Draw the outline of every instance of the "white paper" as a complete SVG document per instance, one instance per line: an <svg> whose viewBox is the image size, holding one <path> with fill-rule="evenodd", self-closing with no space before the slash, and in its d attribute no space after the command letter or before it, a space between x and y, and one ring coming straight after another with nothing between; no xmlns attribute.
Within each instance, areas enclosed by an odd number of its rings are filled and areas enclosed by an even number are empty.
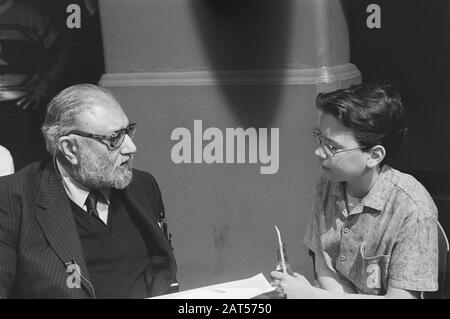
<svg viewBox="0 0 450 319"><path fill-rule="evenodd" d="M207 286L160 296L148 299L250 299L259 295L265 293L275 290L266 279L262 273L246 279L229 282Z"/></svg>

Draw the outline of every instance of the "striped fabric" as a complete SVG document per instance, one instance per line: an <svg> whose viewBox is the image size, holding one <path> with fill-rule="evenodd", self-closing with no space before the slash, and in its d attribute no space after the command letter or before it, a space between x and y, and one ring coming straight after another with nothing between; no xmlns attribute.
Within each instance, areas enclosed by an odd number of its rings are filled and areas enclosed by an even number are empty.
<svg viewBox="0 0 450 319"><path fill-rule="evenodd" d="M55 173L51 160L32 164L15 174L0 178L0 298L95 298L94 290L90 282L69 200L65 192L60 177ZM148 288L152 296L166 293L171 283L176 282L176 263L172 250L158 224L158 212L164 208L159 188L153 176L145 172L134 170L133 181L123 192L125 203L133 213L146 227L146 240L153 243L150 247L159 247L154 251L149 251L151 262L147 268ZM75 263L79 268L80 276L73 272ZM80 285L72 284L77 277Z"/></svg>

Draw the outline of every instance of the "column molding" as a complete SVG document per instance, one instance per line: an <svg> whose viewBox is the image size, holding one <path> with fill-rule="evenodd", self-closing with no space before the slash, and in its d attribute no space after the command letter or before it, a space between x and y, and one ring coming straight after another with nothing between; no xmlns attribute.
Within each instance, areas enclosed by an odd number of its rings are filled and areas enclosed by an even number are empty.
<svg viewBox="0 0 450 319"><path fill-rule="evenodd" d="M196 71L145 72L139 73L108 73L103 75L100 81L100 85L107 87L138 87L142 86L146 87L171 86L194 86L237 85L241 86L250 85L317 85L356 79L361 78L361 74L355 65L350 64L328 67L323 67L315 69L289 69L267 70L245 70L211 71L206 70Z"/></svg>

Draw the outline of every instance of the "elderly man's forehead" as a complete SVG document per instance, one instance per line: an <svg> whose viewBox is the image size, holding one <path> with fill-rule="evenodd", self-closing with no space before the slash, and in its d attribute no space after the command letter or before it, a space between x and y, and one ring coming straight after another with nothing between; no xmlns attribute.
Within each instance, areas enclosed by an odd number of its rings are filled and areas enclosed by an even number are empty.
<svg viewBox="0 0 450 319"><path fill-rule="evenodd" d="M112 96L105 94L107 93L101 92L94 92L96 93L91 93L86 95L82 98L83 104L92 105L98 105L106 107L111 106L119 106L119 104L116 99Z"/></svg>
<svg viewBox="0 0 450 319"><path fill-rule="evenodd" d="M110 112L118 111L122 111L120 104L114 99L106 95L102 94L100 95L92 95L85 98L82 105L81 113L85 112L87 113Z"/></svg>
<svg viewBox="0 0 450 319"><path fill-rule="evenodd" d="M119 103L113 99L107 96L102 96L100 97L93 97L86 99L82 109L78 115L78 121L81 127L89 127L94 124L98 124L100 126L110 126L114 129L119 129L126 124L127 119Z"/></svg>

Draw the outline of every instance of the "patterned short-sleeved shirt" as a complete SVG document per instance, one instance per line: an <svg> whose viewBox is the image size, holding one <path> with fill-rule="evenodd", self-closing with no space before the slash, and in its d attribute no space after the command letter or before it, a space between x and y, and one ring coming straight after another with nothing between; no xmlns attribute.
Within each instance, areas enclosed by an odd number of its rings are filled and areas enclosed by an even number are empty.
<svg viewBox="0 0 450 319"><path fill-rule="evenodd" d="M384 165L373 187L357 206L348 213L345 201L345 183L333 182L322 176L319 181L312 215L304 239L304 244L317 255L325 259L328 267L336 272L343 282L355 288L356 292L365 294L384 295L387 291L388 286L412 291L434 291L438 289L438 264L437 209L431 197L424 187L412 176L398 171L388 166Z"/></svg>

